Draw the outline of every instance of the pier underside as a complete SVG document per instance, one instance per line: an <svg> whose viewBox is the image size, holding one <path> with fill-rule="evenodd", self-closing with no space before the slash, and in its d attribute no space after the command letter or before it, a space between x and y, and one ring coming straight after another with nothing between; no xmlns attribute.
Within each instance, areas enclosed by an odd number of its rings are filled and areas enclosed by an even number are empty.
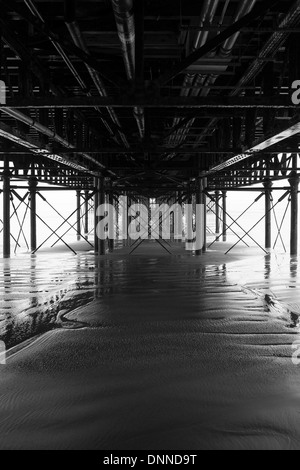
<svg viewBox="0 0 300 470"><path fill-rule="evenodd" d="M120 197L126 195L135 204L153 199L159 204L172 201L181 204L194 199L204 204L213 197L216 203L217 229L222 223L225 230L226 191L247 190L258 183L266 195L266 248L270 248L270 223L272 184L279 180L290 194L292 217L290 253L297 254L299 142L299 55L298 46L300 7L299 1L266 1L206 0L200 4L194 0L162 2L141 0L87 1L63 0L54 2L27 0L21 1L1 0L1 67L2 89L0 130L3 191L3 251L5 256L10 256L12 239L10 225L12 191L28 182L28 203L31 219L30 250L36 251L36 189L45 182L54 189L59 187L76 191L80 207L80 197L97 202L107 200L117 205ZM106 248L95 242L95 250L103 252Z"/></svg>
<svg viewBox="0 0 300 470"><path fill-rule="evenodd" d="M300 143L300 0L0 0L0 397L0 449L91 449L104 450L155 449L299 449L300 434L299 407L299 347L300 301L298 272Z"/></svg>

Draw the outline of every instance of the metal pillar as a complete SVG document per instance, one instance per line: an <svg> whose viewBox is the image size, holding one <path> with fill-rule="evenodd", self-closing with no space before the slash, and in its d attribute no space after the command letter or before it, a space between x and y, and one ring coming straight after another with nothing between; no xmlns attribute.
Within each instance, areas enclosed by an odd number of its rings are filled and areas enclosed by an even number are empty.
<svg viewBox="0 0 300 470"><path fill-rule="evenodd" d="M216 208L216 235L219 235L220 233L220 204L219 206L220 192L218 191L215 192ZM219 238L215 239L218 241L219 241Z"/></svg>
<svg viewBox="0 0 300 470"><path fill-rule="evenodd" d="M223 213L222 217L223 225L223 231L222 229L223 235L223 242L226 242L227 240L227 191L222 191L222 209Z"/></svg>
<svg viewBox="0 0 300 470"><path fill-rule="evenodd" d="M290 254L293 256L298 254L298 198L299 178L296 172L292 172L290 179L289 177L289 182L291 186L291 223Z"/></svg>
<svg viewBox="0 0 300 470"><path fill-rule="evenodd" d="M30 248L33 253L37 248L37 208L36 203L37 185L38 185L36 177L32 177L29 182L30 202Z"/></svg>
<svg viewBox="0 0 300 470"><path fill-rule="evenodd" d="M77 241L80 241L81 239L81 191L77 191Z"/></svg>
<svg viewBox="0 0 300 470"><path fill-rule="evenodd" d="M114 235L115 231L114 222L115 224L113 213L111 213L109 219L109 239L108 241L109 251L111 254L114 250ZM114 206L114 199L112 189L112 183L110 186L110 192L108 198L109 205L110 205L112 209Z"/></svg>
<svg viewBox="0 0 300 470"><path fill-rule="evenodd" d="M85 214L84 229L86 237L86 239L88 239L89 229L89 192L87 191L85 191Z"/></svg>
<svg viewBox="0 0 300 470"><path fill-rule="evenodd" d="M6 156L4 160L3 183L3 258L9 258L11 253L10 238L11 238L10 229L10 178L9 161Z"/></svg>
<svg viewBox="0 0 300 470"><path fill-rule="evenodd" d="M272 184L271 180L268 180L264 182L265 192L265 248L267 249L271 249L272 245L272 216L271 212L272 208L271 202L272 188L273 184Z"/></svg>
<svg viewBox="0 0 300 470"><path fill-rule="evenodd" d="M99 204L99 185L98 178L95 178L94 183L95 188L94 203L94 246L95 254L98 254L98 240L97 227L100 221L100 217L97 214L97 212Z"/></svg>
<svg viewBox="0 0 300 470"><path fill-rule="evenodd" d="M177 226L175 229L175 230L177 234L181 234L181 238L177 240L175 238L175 242L182 243L183 225L183 205L182 194L183 193L179 192L177 194L177 202L179 206L180 204L181 210L177 216ZM180 219L179 217L180 215Z"/></svg>
<svg viewBox="0 0 300 470"><path fill-rule="evenodd" d="M203 221L202 221L204 225L203 229L204 235L203 246L201 250L196 250L196 255L199 256L206 252L207 248L206 232L207 224L207 214L206 210L207 198L205 192L204 192L206 184L206 180L202 178L200 179L199 180L199 185L196 196L196 205L203 205L204 207L204 214Z"/></svg>
<svg viewBox="0 0 300 470"><path fill-rule="evenodd" d="M121 200L121 204L120 211L121 209L122 227L122 232L123 246L128 246L128 210L127 193L125 193Z"/></svg>
<svg viewBox="0 0 300 470"><path fill-rule="evenodd" d="M129 229L132 219L132 217L129 212L129 208L130 208L133 202L131 196L128 196L127 202L128 200L128 204L127 209L128 207L127 214L127 229L128 227L127 234L128 232L127 239L127 246L131 246L131 243L132 241L129 234Z"/></svg>
<svg viewBox="0 0 300 470"><path fill-rule="evenodd" d="M202 250L203 253L206 253L207 249L207 197L204 191L206 191L205 190L207 186L207 179L205 178L203 179L202 180L202 203L204 207L204 218L203 222L204 224L204 242Z"/></svg>
<svg viewBox="0 0 300 470"><path fill-rule="evenodd" d="M106 202L105 193L104 179L102 176L98 181L99 200L99 204L100 206L104 206ZM106 254L106 240L103 240L98 238L98 254L102 256Z"/></svg>

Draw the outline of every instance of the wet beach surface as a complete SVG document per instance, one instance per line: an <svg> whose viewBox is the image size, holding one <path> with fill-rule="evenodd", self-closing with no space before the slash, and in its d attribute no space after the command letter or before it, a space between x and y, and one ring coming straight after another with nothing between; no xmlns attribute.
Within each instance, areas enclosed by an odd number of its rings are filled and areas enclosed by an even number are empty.
<svg viewBox="0 0 300 470"><path fill-rule="evenodd" d="M173 246L173 257L154 244L144 244L130 257L125 250L101 258L89 253L81 253L76 257L66 254L50 257L42 254L35 258L2 260L0 338L11 347L6 364L0 365L0 449L156 449L278 449L300 448L300 369L292 363L292 345L299 337L297 310L300 303L297 260L282 255L266 257L252 249L247 253L243 250L230 258L223 256L224 244L200 258L187 255L179 246ZM28 282L31 288L28 296Z"/></svg>

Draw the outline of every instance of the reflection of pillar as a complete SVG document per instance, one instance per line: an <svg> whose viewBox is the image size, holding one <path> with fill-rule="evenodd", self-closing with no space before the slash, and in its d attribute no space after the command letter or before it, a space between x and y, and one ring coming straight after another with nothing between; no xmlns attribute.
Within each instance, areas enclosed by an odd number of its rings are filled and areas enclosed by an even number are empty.
<svg viewBox="0 0 300 470"><path fill-rule="evenodd" d="M36 250L37 248L37 212L36 203L37 183L37 179L34 177L32 177L29 182L30 202L30 248L32 252Z"/></svg>
<svg viewBox="0 0 300 470"><path fill-rule="evenodd" d="M219 235L220 233L220 207L219 203L220 193L221 192L217 191L215 193L216 208L215 213L216 211L216 234ZM219 238L217 238L217 241L219 241Z"/></svg>
<svg viewBox="0 0 300 470"><path fill-rule="evenodd" d="M3 258L9 258L11 253L10 240L11 236L10 231L10 178L9 161L6 156L4 160L3 184Z"/></svg>
<svg viewBox="0 0 300 470"><path fill-rule="evenodd" d="M271 271L271 263L272 259L271 258L271 254L268 254L265 258L265 274L264 276L266 280L268 280L270 279Z"/></svg>
<svg viewBox="0 0 300 470"><path fill-rule="evenodd" d="M222 191L222 207L223 213L222 217L223 225L223 241L226 242L227 240L227 191Z"/></svg>
<svg viewBox="0 0 300 470"><path fill-rule="evenodd" d="M292 172L289 182L291 186L291 236L290 251L291 255L298 255L298 194L299 178L296 172Z"/></svg>
<svg viewBox="0 0 300 470"><path fill-rule="evenodd" d="M270 249L272 245L272 222L271 211L272 207L271 203L272 189L271 191L272 186L272 182L270 180L266 180L264 184L265 190L265 247L266 249Z"/></svg>
<svg viewBox="0 0 300 470"><path fill-rule="evenodd" d="M86 237L88 240L89 228L89 191L85 191L85 218L84 229Z"/></svg>
<svg viewBox="0 0 300 470"><path fill-rule="evenodd" d="M297 279L298 277L298 258L291 258L290 263L290 270L291 278L293 279ZM296 281L293 286L290 287L297 288L297 283Z"/></svg>
<svg viewBox="0 0 300 470"><path fill-rule="evenodd" d="M36 292L37 291L36 287L37 283L37 279L36 273L37 275L36 259L36 255L31 255L30 270L30 280L31 290L32 292ZM39 300L37 296L34 296L30 298L30 303L31 307L36 307L38 306L38 302Z"/></svg>
<svg viewBox="0 0 300 470"><path fill-rule="evenodd" d="M77 191L77 240L80 241L81 237L81 191Z"/></svg>

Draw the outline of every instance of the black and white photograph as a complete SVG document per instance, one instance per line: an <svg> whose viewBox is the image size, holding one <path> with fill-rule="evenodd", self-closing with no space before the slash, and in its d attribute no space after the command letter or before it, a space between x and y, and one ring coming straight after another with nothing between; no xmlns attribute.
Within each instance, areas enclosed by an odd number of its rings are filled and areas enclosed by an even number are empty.
<svg viewBox="0 0 300 470"><path fill-rule="evenodd" d="M202 465L202 450L300 450L300 264L299 260L300 124L300 0L0 0L0 451L87 451L84 468ZM74 465L79 464L79 454L74 454Z"/></svg>

